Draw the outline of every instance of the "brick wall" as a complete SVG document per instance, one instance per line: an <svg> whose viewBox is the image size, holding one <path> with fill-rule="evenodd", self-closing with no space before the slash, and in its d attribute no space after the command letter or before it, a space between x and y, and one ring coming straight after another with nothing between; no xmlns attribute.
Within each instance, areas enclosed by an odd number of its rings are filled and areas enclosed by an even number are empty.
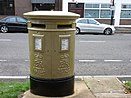
<svg viewBox="0 0 131 98"><path fill-rule="evenodd" d="M131 19L121 19L120 21L120 25L131 25ZM108 19L95 19L101 23L110 24L110 21L112 20Z"/></svg>
<svg viewBox="0 0 131 98"><path fill-rule="evenodd" d="M121 19L120 21L120 25L131 25L131 19Z"/></svg>
<svg viewBox="0 0 131 98"><path fill-rule="evenodd" d="M15 6L15 15L19 16L23 16L23 13L27 12L32 11L32 7L31 3L32 5L31 0L14 0Z"/></svg>

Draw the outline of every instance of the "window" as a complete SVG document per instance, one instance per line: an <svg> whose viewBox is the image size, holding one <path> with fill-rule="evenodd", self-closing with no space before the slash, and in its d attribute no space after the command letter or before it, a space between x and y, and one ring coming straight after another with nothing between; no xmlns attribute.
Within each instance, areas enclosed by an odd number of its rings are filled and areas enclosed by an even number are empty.
<svg viewBox="0 0 131 98"><path fill-rule="evenodd" d="M123 9L126 8L124 9L129 8L131 9L131 5L127 5L123 4L122 7Z"/></svg>
<svg viewBox="0 0 131 98"><path fill-rule="evenodd" d="M16 23L16 18L14 16L13 18L9 18L6 20L7 22Z"/></svg>
<svg viewBox="0 0 131 98"><path fill-rule="evenodd" d="M32 3L32 10L35 11L42 10L46 10L50 11L55 9L55 4L53 3ZM40 0L36 0L34 1L38 1ZM41 0L43 1L45 0Z"/></svg>
<svg viewBox="0 0 131 98"><path fill-rule="evenodd" d="M87 18L110 18L111 16L110 4L85 4L85 11L84 16Z"/></svg>
<svg viewBox="0 0 131 98"><path fill-rule="evenodd" d="M121 10L121 18L131 18L131 10Z"/></svg>
<svg viewBox="0 0 131 98"><path fill-rule="evenodd" d="M22 18L18 17L17 16L17 21L20 23L26 23L26 20Z"/></svg>
<svg viewBox="0 0 131 98"><path fill-rule="evenodd" d="M99 8L99 4L86 4L86 6L85 4L86 8Z"/></svg>
<svg viewBox="0 0 131 98"><path fill-rule="evenodd" d="M89 24L96 24L98 23L94 20L89 20Z"/></svg>
<svg viewBox="0 0 131 98"><path fill-rule="evenodd" d="M0 15L14 15L14 0L0 0Z"/></svg>
<svg viewBox="0 0 131 98"><path fill-rule="evenodd" d="M99 18L99 4L85 4L85 18Z"/></svg>
<svg viewBox="0 0 131 98"><path fill-rule="evenodd" d="M110 8L110 4L101 4L101 8Z"/></svg>
<svg viewBox="0 0 131 98"><path fill-rule="evenodd" d="M100 18L110 18L111 16L110 4L101 4L100 14Z"/></svg>
<svg viewBox="0 0 131 98"><path fill-rule="evenodd" d="M71 5L70 3L70 8L79 8L83 7L79 4L72 3Z"/></svg>
<svg viewBox="0 0 131 98"><path fill-rule="evenodd" d="M85 23L86 25L87 21L86 19L82 19L77 22L79 23Z"/></svg>
<svg viewBox="0 0 131 98"><path fill-rule="evenodd" d="M70 4L70 8L76 8L76 4Z"/></svg>
<svg viewBox="0 0 131 98"><path fill-rule="evenodd" d="M104 10L102 9L100 13L100 18L110 18L111 16L111 11L109 10Z"/></svg>
<svg viewBox="0 0 131 98"><path fill-rule="evenodd" d="M131 4L127 4L126 6L126 4L122 4L121 16L119 17L124 18L131 18Z"/></svg>
<svg viewBox="0 0 131 98"><path fill-rule="evenodd" d="M85 12L86 14L84 15L88 15L84 17L89 18L99 18L99 10L97 9L86 9Z"/></svg>
<svg viewBox="0 0 131 98"><path fill-rule="evenodd" d="M86 12L85 15L86 18L91 18L93 17L89 14L91 13Z"/></svg>

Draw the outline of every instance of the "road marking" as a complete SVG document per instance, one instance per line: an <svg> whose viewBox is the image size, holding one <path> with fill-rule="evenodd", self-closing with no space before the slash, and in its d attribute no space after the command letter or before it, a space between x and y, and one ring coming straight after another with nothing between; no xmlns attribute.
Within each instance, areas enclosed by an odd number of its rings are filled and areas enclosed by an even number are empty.
<svg viewBox="0 0 131 98"><path fill-rule="evenodd" d="M79 62L95 62L97 60L79 60Z"/></svg>
<svg viewBox="0 0 131 98"><path fill-rule="evenodd" d="M131 61L131 60L130 59L130 61Z"/></svg>
<svg viewBox="0 0 131 98"><path fill-rule="evenodd" d="M129 77L131 77L131 75L102 75L98 76L100 75L96 75L94 76L75 76L75 78L92 78L90 77L95 78L104 78L105 77L109 78L116 77L122 78L126 77L124 78Z"/></svg>
<svg viewBox="0 0 131 98"><path fill-rule="evenodd" d="M124 78L129 77L131 77L131 75L102 75L104 76L100 75L102 76L75 76L75 78L82 78L80 79L89 78L105 78L103 77L107 78L111 78L114 77L112 78L116 77L121 78L126 77ZM29 79L31 77L29 76L0 76L0 79Z"/></svg>
<svg viewBox="0 0 131 98"><path fill-rule="evenodd" d="M105 43L107 41L79 41L82 42L93 43Z"/></svg>
<svg viewBox="0 0 131 98"><path fill-rule="evenodd" d="M121 62L123 60L103 60L106 62Z"/></svg>
<svg viewBox="0 0 131 98"><path fill-rule="evenodd" d="M104 60L104 62L122 62L124 60ZM79 62L82 62L80 63L85 62L96 62L98 60L79 60ZM130 61L131 61L131 60L130 59Z"/></svg>
<svg viewBox="0 0 131 98"><path fill-rule="evenodd" d="M13 41L10 39L0 39L0 41L6 42L7 41Z"/></svg>
<svg viewBox="0 0 131 98"><path fill-rule="evenodd" d="M25 62L28 62L30 60L25 60Z"/></svg>
<svg viewBox="0 0 131 98"><path fill-rule="evenodd" d="M0 76L0 79L28 79L30 77L28 76Z"/></svg>
<svg viewBox="0 0 131 98"><path fill-rule="evenodd" d="M0 62L6 62L8 60L0 60Z"/></svg>

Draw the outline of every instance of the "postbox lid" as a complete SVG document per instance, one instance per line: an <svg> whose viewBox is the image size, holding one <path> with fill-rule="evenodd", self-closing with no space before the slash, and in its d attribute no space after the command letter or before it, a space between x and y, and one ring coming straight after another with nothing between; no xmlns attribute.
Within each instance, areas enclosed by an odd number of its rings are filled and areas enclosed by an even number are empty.
<svg viewBox="0 0 131 98"><path fill-rule="evenodd" d="M72 19L76 19L80 17L80 16L81 15L70 12L58 11L57 11L34 11L25 13L24 12L24 16L27 18L33 18L46 19L69 19L67 18Z"/></svg>

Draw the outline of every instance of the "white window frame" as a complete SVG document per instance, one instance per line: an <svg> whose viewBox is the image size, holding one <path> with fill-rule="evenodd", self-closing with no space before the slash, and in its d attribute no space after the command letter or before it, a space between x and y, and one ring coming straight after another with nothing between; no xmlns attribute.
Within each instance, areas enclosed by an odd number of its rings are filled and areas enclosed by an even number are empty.
<svg viewBox="0 0 131 98"><path fill-rule="evenodd" d="M108 18L101 18L100 15L101 17L101 10L110 10L110 8L102 8L101 5L104 4L109 4L110 6L110 3L85 3L84 8L84 18L85 16L85 11L86 9L90 9L99 10L99 17L97 18L94 19L110 19L110 17ZM97 8L86 8L86 4L99 4L99 7Z"/></svg>
<svg viewBox="0 0 131 98"><path fill-rule="evenodd" d="M131 3L129 4L122 3L121 6L121 12L124 11L130 10L131 12L131 8L122 8L122 5L131 5ZM131 19L131 17L129 18L122 18L120 13L120 19Z"/></svg>

